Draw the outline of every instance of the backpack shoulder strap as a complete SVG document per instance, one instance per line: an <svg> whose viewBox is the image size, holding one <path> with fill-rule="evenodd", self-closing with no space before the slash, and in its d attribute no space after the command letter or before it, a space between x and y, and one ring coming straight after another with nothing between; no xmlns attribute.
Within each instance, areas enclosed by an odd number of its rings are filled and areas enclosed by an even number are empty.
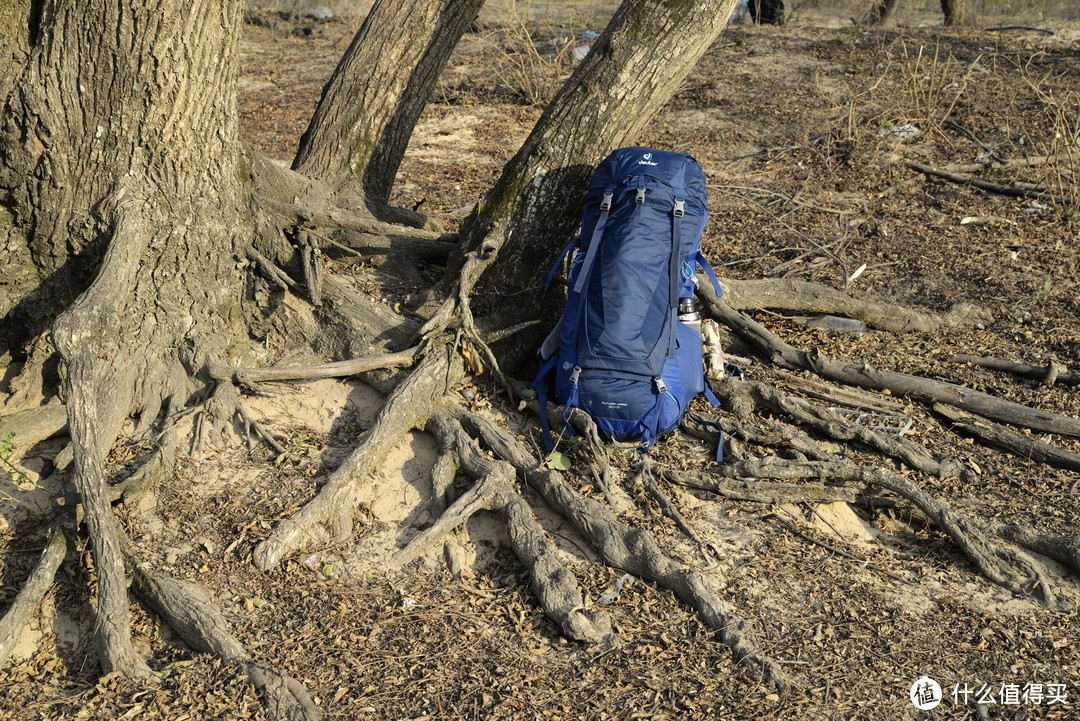
<svg viewBox="0 0 1080 721"><path fill-rule="evenodd" d="M561 251L548 273L545 280L544 287L545 289L549 288L563 260L573 247L579 244L580 238L575 236Z"/></svg>

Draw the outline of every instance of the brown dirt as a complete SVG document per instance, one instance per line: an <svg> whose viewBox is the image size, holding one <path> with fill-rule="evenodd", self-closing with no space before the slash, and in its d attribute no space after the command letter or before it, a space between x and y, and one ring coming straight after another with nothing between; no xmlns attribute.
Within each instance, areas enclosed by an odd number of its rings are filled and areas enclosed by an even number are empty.
<svg viewBox="0 0 1080 721"><path fill-rule="evenodd" d="M160 484L152 514L129 518L129 529L147 560L209 588L252 653L303 681L332 718L577 718L919 719L906 694L920 673L937 678L948 693L958 684L1067 684L1068 703L989 707L989 718L1077 719L1080 696L1076 577L1055 569L1067 610L1050 612L992 586L937 532L904 504L894 508L766 508L672 493L685 515L727 555L713 570L726 580L725 597L740 609L768 653L784 665L798 685L788 701L738 672L727 649L669 594L637 581L625 586L608 608L623 645L606 652L565 641L538 609L521 566L501 548L499 525L481 516L456 538L472 564L458 582L432 557L416 572L398 575L383 570L384 552L432 520L425 506L433 442L419 433L396 450L358 512L358 537L347 547L321 549L262 574L250 564L251 546L311 497L321 473L336 464L371 420L379 399L363 385L319 381L250 402L256 414L285 438L290 454L273 464L263 449L229 448L184 460L176 477ZM984 328L907 336L829 334L772 313L756 317L793 344L884 368L955 380L1023 403L1080 417L1079 393L953 363L957 351L1044 364L1051 357L1080 368L1080 248L1074 208L1080 192L1065 163L982 173L990 181L1045 183L1073 205L1009 198L921 177L903 166L907 157L934 166L971 163L989 147L1005 159L1059 153L1079 172L1080 28L1054 25L1055 34L914 28L867 32L804 14L786 28L730 28L640 140L696 154L712 183L706 254L730 277L788 276L844 287L848 277L851 294L943 312L960 300L987 307L996 319ZM57 590L26 642L26 655L0 676L0 716L8 718L266 718L242 671L188 651L158 620L140 612L134 634L160 676L155 686L134 688L115 678L100 679L86 633L86 581L65 567ZM415 135L394 199L444 218L458 219L494 179L540 113L499 52L514 36L486 26L465 38ZM242 127L261 151L287 162L326 78L356 27L346 22L313 25L278 21L246 27ZM1019 519L1049 532L1076 535L1080 507L1076 476L966 442L914 404L896 424L912 420L910 436L978 471L979 484L919 477L926 490L983 519ZM599 565L581 540L546 515L547 527L578 574L589 605L616 587L620 573ZM668 551L694 565L707 563L639 489L628 484L633 521L654 531ZM3 527L3 603L7 604L33 560L34 534ZM709 452L698 443L676 435L659 444L655 456L682 466L706 467ZM772 510L790 517L807 534L865 560L856 562L806 542L762 515ZM500 408L528 429L487 385L459 389L479 409ZM976 719L976 711L947 699L932 718ZM906 122L918 126L923 135L906 143L879 133ZM143 448L135 443L114 453L118 477ZM747 374L767 381L784 375L755 363ZM871 455L849 448L847 455L876 464ZM1053 441L1080 453L1076 439Z"/></svg>

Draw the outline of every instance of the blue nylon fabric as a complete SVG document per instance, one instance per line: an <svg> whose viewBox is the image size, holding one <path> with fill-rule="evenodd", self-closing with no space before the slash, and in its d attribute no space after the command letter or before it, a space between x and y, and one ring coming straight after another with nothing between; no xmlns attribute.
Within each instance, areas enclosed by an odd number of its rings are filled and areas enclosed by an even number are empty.
<svg viewBox="0 0 1080 721"><path fill-rule="evenodd" d="M702 392L715 401L705 387L701 335L676 319L678 297L692 296L696 278L683 272L683 265L702 264L711 279L716 278L700 253L700 236L707 218L705 178L698 163L689 155L640 147L617 149L598 166L586 197L580 236L569 244L562 255L578 244L585 259L576 269L557 341L544 344L553 354L533 384L540 389L554 376L554 399L569 408L580 407L591 414L603 434L618 440L639 440L647 446L677 426L693 397ZM609 211L600 210L605 193L613 196ZM583 368L577 383L569 382L574 367ZM684 215L674 215L675 200L683 201Z"/></svg>

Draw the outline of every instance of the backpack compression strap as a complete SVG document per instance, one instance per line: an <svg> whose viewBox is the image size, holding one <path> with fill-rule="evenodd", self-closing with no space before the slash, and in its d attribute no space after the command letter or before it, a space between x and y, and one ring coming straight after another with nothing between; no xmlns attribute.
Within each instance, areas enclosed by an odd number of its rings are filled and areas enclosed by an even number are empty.
<svg viewBox="0 0 1080 721"><path fill-rule="evenodd" d="M685 211L685 200L675 199L672 211L672 242L669 263L669 324L674 323L677 314L678 298L680 287L680 271L679 256L681 248L681 229L682 221ZM676 334L673 324L670 328L670 335L667 357L674 356L676 345Z"/></svg>

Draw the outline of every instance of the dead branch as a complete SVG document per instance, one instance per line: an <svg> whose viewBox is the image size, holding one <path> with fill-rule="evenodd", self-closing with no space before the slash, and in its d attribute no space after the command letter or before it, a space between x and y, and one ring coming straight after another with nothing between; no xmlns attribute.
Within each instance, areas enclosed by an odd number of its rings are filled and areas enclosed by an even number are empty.
<svg viewBox="0 0 1080 721"><path fill-rule="evenodd" d="M1044 440L1013 431L989 420L943 404L933 404L933 410L950 421L951 429L959 431L974 437L986 445L1001 448L1017 455L1058 468L1080 471L1080 456L1056 447Z"/></svg>
<svg viewBox="0 0 1080 721"><path fill-rule="evenodd" d="M879 370L866 365L834 360L816 351L802 351L784 342L755 321L716 300L707 287L704 292L707 310L715 319L726 324L777 365L792 370L807 370L827 379L868 389L890 391L893 395L927 399L951 405L1014 425L1069 436L1080 436L1080 420L1032 408L957 385L896 372Z"/></svg>
<svg viewBox="0 0 1080 721"><path fill-rule="evenodd" d="M247 257L254 262L268 279L272 281L280 288L284 290L287 289L296 290L300 287L291 277L271 261L264 256L257 250L253 246L249 245L244 251Z"/></svg>
<svg viewBox="0 0 1080 721"><path fill-rule="evenodd" d="M240 417L249 431L252 431L261 439L278 455L284 455L287 451L275 437L263 426L249 414L243 404L238 402L235 406L235 411Z"/></svg>
<svg viewBox="0 0 1080 721"><path fill-rule="evenodd" d="M1049 361L1046 366L1038 366L1000 359L962 354L956 354L952 360L961 363L968 363L989 369L1001 371L1042 381L1047 385L1080 385L1080 374L1070 372L1068 367L1053 360Z"/></svg>
<svg viewBox="0 0 1080 721"><path fill-rule="evenodd" d="M328 378L347 377L379 369L408 366L414 363L420 351L419 345L407 350L393 353L306 366L273 366L265 368L234 368L223 363L214 363L207 368L209 376L216 380L227 381L249 386L254 383L272 381L305 380Z"/></svg>
<svg viewBox="0 0 1080 721"><path fill-rule="evenodd" d="M51 587L57 571L67 553L68 546L66 537L60 529L54 529L50 534L37 565L0 621L0 670L5 667L22 631L30 617L40 606L46 594Z"/></svg>
<svg viewBox="0 0 1080 721"><path fill-rule="evenodd" d="M1051 201L1058 204L1068 204L1068 199L1062 196L1016 185L1009 186L991 182L965 175L931 167L911 160L905 162L906 167L924 174L940 178L952 183L963 185L970 185L986 191L1013 197L1027 197L1042 200Z"/></svg>
<svg viewBox="0 0 1080 721"><path fill-rule="evenodd" d="M600 554L608 564L668 589L697 611L708 626L718 632L720 639L732 649L736 662L742 664L780 693L786 693L789 685L786 676L777 663L759 649L746 622L740 619L734 607L720 597L720 592L703 573L685 568L664 554L648 532L625 525L603 505L578 493L565 482L559 473L542 469L525 446L507 432L485 419L470 415L462 415L461 420L472 434L480 436L494 452L514 465L519 477L542 497L548 505L565 517Z"/></svg>
<svg viewBox="0 0 1080 721"><path fill-rule="evenodd" d="M723 299L734 310L771 309L809 313L837 315L860 320L875 328L898 333L935 331L947 326L963 323L988 322L990 316L984 311L976 317L969 314L941 316L892 304L860 300L825 285L792 279L764 279L740 280L722 279ZM711 287L708 283L700 283L698 288Z"/></svg>

